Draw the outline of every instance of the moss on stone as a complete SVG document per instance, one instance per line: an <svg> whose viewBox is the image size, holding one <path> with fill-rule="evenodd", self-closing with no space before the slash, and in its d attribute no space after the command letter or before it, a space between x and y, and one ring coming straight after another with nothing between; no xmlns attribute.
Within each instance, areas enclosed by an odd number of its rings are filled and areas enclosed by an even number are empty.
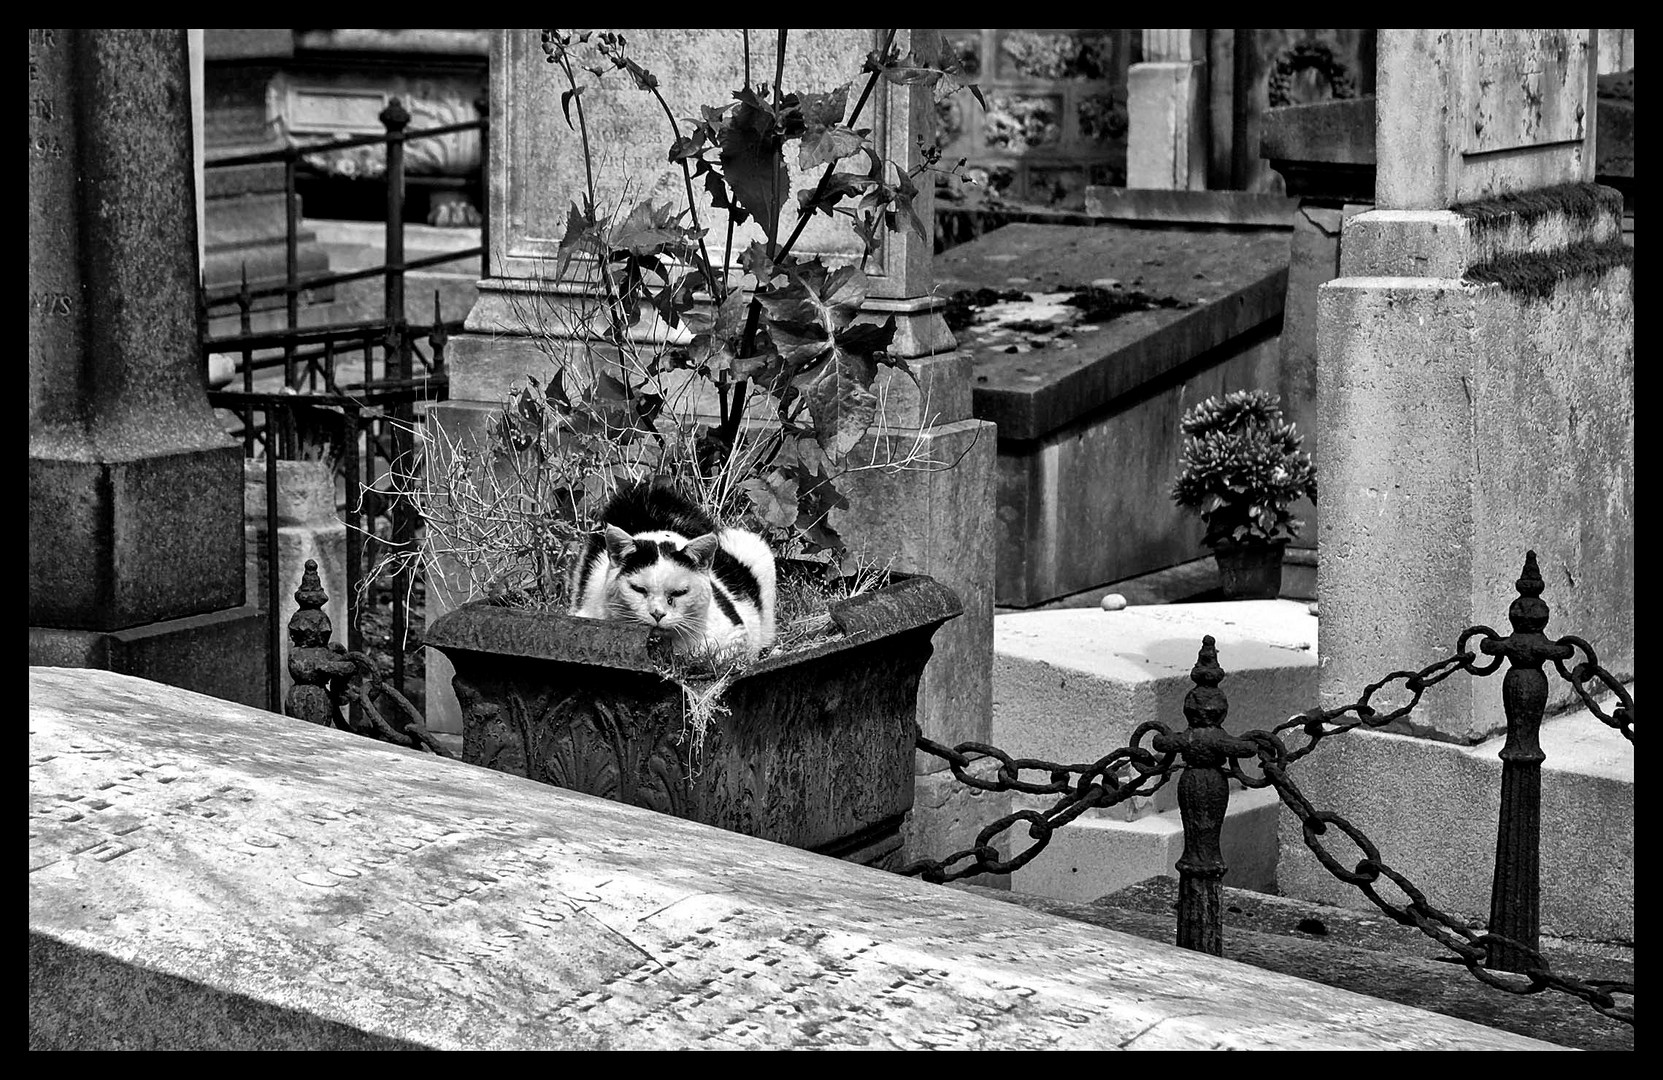
<svg viewBox="0 0 1663 1080"><path fill-rule="evenodd" d="M1480 226L1500 224L1512 219L1521 219L1526 225L1534 219L1560 214L1577 223L1590 223L1603 214L1622 215L1622 196L1617 190L1590 183L1570 183L1526 192L1512 193L1452 206L1451 210Z"/></svg>
<svg viewBox="0 0 1663 1080"><path fill-rule="evenodd" d="M1507 255L1472 267L1465 273L1464 279L1475 284L1495 284L1509 292L1535 299L1545 299L1560 282L1581 277L1598 275L1618 266L1633 267L1633 248L1618 239L1606 241L1580 243L1552 252Z"/></svg>

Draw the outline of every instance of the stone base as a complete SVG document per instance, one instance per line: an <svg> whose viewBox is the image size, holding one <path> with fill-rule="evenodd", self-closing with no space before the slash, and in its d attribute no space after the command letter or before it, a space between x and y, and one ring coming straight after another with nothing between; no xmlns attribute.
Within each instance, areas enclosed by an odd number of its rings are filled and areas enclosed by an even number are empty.
<svg viewBox="0 0 1663 1080"><path fill-rule="evenodd" d="M1501 737L1471 747L1359 729L1329 740L1290 773L1316 809L1338 812L1376 843L1383 860L1423 889L1432 905L1443 911L1488 918L1500 805ZM1632 943L1634 933L1634 754L1632 745L1584 711L1545 721L1539 738L1546 758L1542 766L1540 856L1540 925L1543 935ZM1356 908L1376 909L1356 888L1332 877L1305 844L1297 818L1283 809L1278 881L1283 894ZM1357 847L1331 829L1323 840L1344 866L1355 861ZM1403 902L1395 887L1381 886L1388 901ZM1499 698L1499 674L1485 689Z"/></svg>
<svg viewBox="0 0 1663 1080"><path fill-rule="evenodd" d="M249 605L107 633L39 627L29 627L29 662L31 666L95 668L143 678L260 709L267 709L268 622L266 616Z"/></svg>
<svg viewBox="0 0 1663 1080"><path fill-rule="evenodd" d="M1109 413L1090 416L1033 441L998 440L997 603L1024 608L1102 584L1173 566L1194 556L1204 531L1200 519L1171 502L1170 486L1179 469L1182 449L1178 426L1185 409L1205 397L1234 390L1276 386L1280 347L1278 336L1263 331L1238 338L1212 354L1208 367Z"/></svg>
<svg viewBox="0 0 1663 1080"><path fill-rule="evenodd" d="M1117 612L1077 609L999 615L995 620L993 743L1013 755L1067 763L1094 762L1127 742L1138 725L1156 719L1179 731L1186 725L1182 704L1193 683L1190 676L1204 635L1214 636L1225 677L1221 687L1230 704L1224 727L1233 734L1252 728L1268 729L1315 704L1318 693L1317 623L1303 603L1283 599L1129 607ZM1176 784L1167 784L1151 799L1135 799L1114 811L1115 817L1128 818L1148 811L1163 812L1176 807Z"/></svg>
<svg viewBox="0 0 1663 1080"><path fill-rule="evenodd" d="M1176 863L1184 849L1183 826L1177 808L1128 821L1102 816L1103 811L1090 811L1054 832L1046 848L1032 861L1010 875L1010 888L1016 892L1084 904L1128 887L1151 876L1177 877ZM1221 834L1221 851L1228 868L1222 882L1228 886L1266 892L1276 892L1278 849L1277 833L1279 798L1273 789L1245 790L1233 787ZM1042 810L1053 804L1057 797L1019 796L1021 807ZM1012 831L1019 843L1027 843L1020 826Z"/></svg>
<svg viewBox="0 0 1663 1080"><path fill-rule="evenodd" d="M80 443L64 447L32 433L29 463L29 621L36 625L109 631L235 607L244 602L241 525L242 449L225 438L223 445L150 453L114 453ZM203 438L218 442L225 437L217 432Z"/></svg>

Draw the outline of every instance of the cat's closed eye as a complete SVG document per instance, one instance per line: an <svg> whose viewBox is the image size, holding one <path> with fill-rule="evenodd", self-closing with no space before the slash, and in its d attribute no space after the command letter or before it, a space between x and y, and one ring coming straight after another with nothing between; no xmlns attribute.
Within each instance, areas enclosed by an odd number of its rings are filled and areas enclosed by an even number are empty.
<svg viewBox="0 0 1663 1080"><path fill-rule="evenodd" d="M682 589L672 590L669 594L670 599L678 599L687 595L690 589L686 588L680 588Z"/></svg>
<svg viewBox="0 0 1663 1080"><path fill-rule="evenodd" d="M639 585L631 581L628 586L636 593L640 595L646 595L648 591L645 587Z"/></svg>

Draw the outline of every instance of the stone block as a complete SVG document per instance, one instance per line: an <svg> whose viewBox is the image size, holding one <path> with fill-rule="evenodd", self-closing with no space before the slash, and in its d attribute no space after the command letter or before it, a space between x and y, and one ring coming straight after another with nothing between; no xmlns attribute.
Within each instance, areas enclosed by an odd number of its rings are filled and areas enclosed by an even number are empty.
<svg viewBox="0 0 1663 1080"><path fill-rule="evenodd" d="M30 625L92 630L117 630L240 605L244 602L240 500L242 450L228 441L216 448L86 460L99 451L70 446L67 455L44 439L32 438L29 468ZM167 439L175 433L159 429L152 437Z"/></svg>
<svg viewBox="0 0 1663 1080"><path fill-rule="evenodd" d="M109 633L30 626L29 633L29 664L99 669L137 677L261 709L267 706L269 626L266 616L251 605L166 620Z"/></svg>
<svg viewBox="0 0 1663 1080"><path fill-rule="evenodd" d="M556 67L545 62L536 30L495 30L490 68L493 125L490 176L492 235L492 267L502 278L531 282L551 273L570 207L586 186L579 135L565 123L558 102L564 87ZM611 206L622 198L627 183L630 198L687 205L682 172L665 157L674 137L657 101L633 87L606 81L584 96L589 138L606 160L595 176L598 205ZM699 115L699 106L725 104L745 82L745 55L738 33L696 29L624 30L631 57L658 76L671 113L678 117ZM789 85L820 94L859 78L866 54L880 45L885 31L865 29L797 30L790 35L785 71ZM871 128L880 154L910 167L922 160L917 138L934 124L934 107L927 88L881 82L856 125ZM874 297L911 298L929 294L932 241L904 233L889 236L868 268ZM803 231L793 253L858 259L861 245L843 219L818 216ZM699 219L711 238L725 238L727 214L716 209L702 187L696 187ZM773 72L773 38L751 38L754 70ZM900 29L893 44L903 52L932 46L926 32ZM734 254L764 236L754 220L734 230ZM924 221L930 221L934 186L922 185L915 207ZM783 237L796 226L795 201L788 197L780 221ZM793 156L786 162L792 192L807 183Z"/></svg>
<svg viewBox="0 0 1663 1080"><path fill-rule="evenodd" d="M977 419L917 430L869 434L851 453L845 463L897 462L916 452L921 464L901 470L881 468L849 475L839 485L852 507L832 513L832 525L843 535L852 556L902 571L928 574L958 593L965 612L935 632L934 653L919 688L919 724L925 736L950 745L969 740L984 741L991 729L991 676L987 658L992 654L995 540L993 523L995 442L993 426ZM919 755L920 772L946 767L940 760Z"/></svg>
<svg viewBox="0 0 1663 1080"><path fill-rule="evenodd" d="M811 1047L1139 1048L1546 1048L1538 1041L773 844L117 675L38 668L30 672L30 1040L32 1048L324 1046L531 1049Z"/></svg>
<svg viewBox="0 0 1663 1080"><path fill-rule="evenodd" d="M1182 437L1179 423L1186 408L1208 396L1245 388L1274 386L1280 347L1276 336L1242 335L1208 355L1211 365L1187 365L1176 384L1170 379L1130 390L1115 406L1060 428L1033 442L999 439L997 604L1026 607L1107 583L1170 567L1206 552L1200 541L1205 530L1198 516L1172 503L1169 489L1181 465ZM1177 346L1164 360L1184 355L1184 346Z"/></svg>
<svg viewBox="0 0 1663 1080"><path fill-rule="evenodd" d="M1419 29L1380 31L1377 49L1377 141L1391 153L1379 155L1376 200L1382 210L1435 210L1484 198L1593 179L1595 149L1591 140L1597 66L1591 31L1551 29L1513 30Z"/></svg>
<svg viewBox="0 0 1663 1080"><path fill-rule="evenodd" d="M1317 444L1323 466L1320 599L1325 626L1324 706L1347 702L1388 671L1424 665L1453 651L1456 636L1470 624L1504 627L1525 551L1535 550L1546 577L1550 635L1573 633L1593 643L1608 669L1632 672L1634 620L1633 296L1631 266L1616 260L1555 276L1555 254L1534 257L1551 285L1544 294L1461 278L1345 277L1321 286L1318 391L1326 413ZM1499 696L1456 684L1422 702L1411 730L1465 743L1485 739L1504 725ZM1568 700L1568 688L1554 684L1551 705Z"/></svg>
<svg viewBox="0 0 1663 1080"><path fill-rule="evenodd" d="M1469 747L1361 729L1326 741L1289 773L1315 808L1339 813L1374 841L1384 862L1414 882L1440 911L1489 918L1500 800L1502 737ZM1581 710L1543 724L1540 741L1546 756L1542 766L1540 851L1540 929L1548 936L1632 942L1635 922L1634 748L1618 734ZM1333 877L1304 843L1298 819L1283 809L1278 880L1283 894L1370 910L1373 906L1356 888ZM1355 845L1332 830L1321 840L1346 867L1358 858ZM1480 693L1500 701L1499 675L1484 681ZM1404 901L1397 889L1382 883L1383 896L1396 904ZM1450 684L1445 683L1427 693L1432 698Z"/></svg>
<svg viewBox="0 0 1663 1080"><path fill-rule="evenodd" d="M1185 848L1179 810L1175 809L1122 821L1094 809L1055 831L1046 847L1034 860L1010 874L1010 889L1015 892L1086 904L1154 876L1177 877L1176 863ZM1233 785L1220 836L1220 850L1228 869L1222 881L1226 886L1274 892L1277 879L1279 798L1272 789L1242 790ZM1019 796L1020 806L1041 811L1056 801L1056 797ZM1026 843L1023 826L1011 830L1018 843Z"/></svg>
<svg viewBox="0 0 1663 1080"><path fill-rule="evenodd" d="M1199 190L1206 188L1206 125L1204 121L1206 66L1202 61L1135 63L1127 71L1128 115L1127 188Z"/></svg>
<svg viewBox="0 0 1663 1080"><path fill-rule="evenodd" d="M1139 724L1158 720L1176 731L1186 726L1182 701L1193 685L1190 675L1204 636L1213 635L1226 676L1220 688L1231 703L1224 727L1234 734L1251 728L1269 729L1314 705L1318 695L1317 622L1304 603L1280 600L1133 606L1113 613L1093 608L1002 614L995 618L993 743L1010 754L1068 764L1092 763L1127 744ZM1104 813L1123 819L1176 807L1175 785L1167 784L1150 800L1140 798Z"/></svg>

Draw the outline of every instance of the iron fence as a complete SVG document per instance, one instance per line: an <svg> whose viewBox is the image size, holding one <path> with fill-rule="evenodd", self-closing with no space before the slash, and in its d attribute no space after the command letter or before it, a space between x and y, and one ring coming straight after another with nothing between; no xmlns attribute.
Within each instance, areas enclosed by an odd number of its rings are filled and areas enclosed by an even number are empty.
<svg viewBox="0 0 1663 1080"><path fill-rule="evenodd" d="M1538 738L1549 690L1545 667L1550 661L1588 710L1633 743L1633 700L1625 686L1600 664L1592 647L1578 636L1549 639L1544 632L1550 614L1534 552L1528 552L1508 615L1513 631L1504 637L1483 624L1463 630L1451 655L1416 671L1396 671L1365 688L1357 701L1337 708L1308 710L1269 730L1253 729L1233 737L1221 727L1228 708L1214 638L1204 637L1183 709L1188 727L1178 732L1156 719L1134 729L1130 742L1090 764L1069 764L1015 757L994 746L969 742L950 747L919 736L917 749L946 760L958 781L985 790L1061 796L1048 810L1015 810L980 829L973 846L941 859L914 860L899 872L939 883L985 873L1008 874L1036 858L1056 830L1093 808L1151 795L1181 772L1177 794L1185 844L1180 858L1177 942L1181 947L1222 955L1222 878L1227 868L1219 847L1232 778L1247 788L1271 787L1302 824L1303 840L1330 874L1355 887L1395 922L1416 928L1453 951L1473 975L1491 986L1518 995L1553 989L1579 996L1605 1015L1633 1025L1632 982L1579 979L1556 974L1540 951L1539 837L1542 752ZM1317 809L1300 791L1287 770L1330 737L1363 725L1376 728L1409 715L1427 689L1461 671L1481 678L1497 671L1505 659L1510 664L1501 688L1506 721L1495 868L1488 928L1481 934L1436 908L1414 882L1388 864L1370 838L1335 811ZM1321 842L1331 826L1356 844L1363 857L1349 869ZM1003 859L995 840L1025 822L1032 845ZM1390 710L1370 704L1387 686L1401 681L1410 701ZM1620 704L1606 714L1586 687L1595 680L1615 694ZM981 779L966 770L984 756L1000 762L994 780ZM1376 887L1382 877L1398 887L1409 902L1393 904ZM1243 762L1258 765L1257 776L1243 770ZM1024 779L1022 773L1043 773L1047 779ZM1301 734L1304 745L1288 745Z"/></svg>
<svg viewBox="0 0 1663 1080"><path fill-rule="evenodd" d="M245 266L238 290L213 296L204 288L199 297L204 372L211 354L236 356L241 390L210 391L210 403L237 413L246 458L264 453L268 474L267 519L268 549L274 545L277 529L274 476L278 459L294 460L321 428L347 478L349 645L356 652L362 644L358 606L363 567L371 565L382 519L392 547L406 547L414 541L416 520L406 503L377 491L376 482L409 454L418 404L446 398L448 386L443 354L450 335L462 329L461 321L445 322L435 291L433 325L419 328L405 317L406 272L446 262L479 258L481 276L489 276L489 217L483 214L479 246L414 260L404 259L405 144L468 131L480 132L482 164L489 161L489 121L485 99L475 101L479 120L410 132L408 111L396 97L379 116L385 133L221 158L205 163L208 169L283 163L286 225L285 280L279 285L251 289ZM299 272L299 203L296 190L298 165L310 155L377 144L387 146L385 258L380 266L301 279ZM373 277L384 278L383 319L300 327L299 304L303 293ZM393 588L393 684L406 691L405 650L409 624L407 571L401 570ZM277 331L255 332L252 319L256 300L283 295L286 325ZM229 305L238 309L239 333L215 337L207 333L212 309ZM276 563L271 560L267 589L273 605L270 672L278 672L281 631L275 620ZM280 392L256 392L256 372L283 369ZM352 382L342 376L360 358L363 378ZM281 711L275 674L267 705Z"/></svg>

